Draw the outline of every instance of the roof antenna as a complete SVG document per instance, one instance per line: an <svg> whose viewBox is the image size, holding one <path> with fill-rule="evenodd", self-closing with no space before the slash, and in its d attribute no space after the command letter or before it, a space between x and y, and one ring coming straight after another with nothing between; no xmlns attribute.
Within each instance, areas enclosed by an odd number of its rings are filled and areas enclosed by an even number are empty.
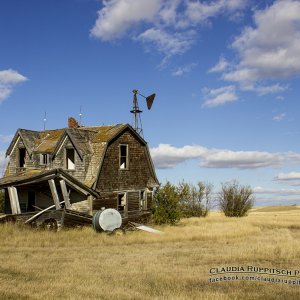
<svg viewBox="0 0 300 300"><path fill-rule="evenodd" d="M133 115L133 122L134 122L133 126L136 132L142 136L143 137L144 137L143 134L142 124L140 114L142 112L139 108L138 102L137 95L139 95L146 99L148 110L150 110L152 106L154 99L156 95L155 93L147 97L146 97L139 93L139 91L135 89L135 90L132 91L134 95L133 96L133 109L130 111Z"/></svg>
<svg viewBox="0 0 300 300"><path fill-rule="evenodd" d="M82 126L82 107L80 104L80 108L79 117L80 117L79 122L79 126Z"/></svg>
<svg viewBox="0 0 300 300"><path fill-rule="evenodd" d="M46 127L47 115L45 110L43 122L44 124L44 132L46 129Z"/></svg>

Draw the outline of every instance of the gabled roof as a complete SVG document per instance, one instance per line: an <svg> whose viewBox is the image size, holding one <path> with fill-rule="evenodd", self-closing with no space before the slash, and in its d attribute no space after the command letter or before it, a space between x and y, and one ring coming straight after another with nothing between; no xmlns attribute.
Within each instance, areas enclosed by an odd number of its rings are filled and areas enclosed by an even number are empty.
<svg viewBox="0 0 300 300"><path fill-rule="evenodd" d="M84 183L91 188L98 180L102 165L103 160L108 146L125 131L128 130L141 144L145 146L147 160L154 180L158 185L158 181L146 141L128 124L118 124L114 125L80 127L76 128L66 128L54 130L36 131L22 129L18 129L6 153L9 156L20 138L30 156L33 152L40 153L46 153L50 154L54 157L62 148L62 146L67 138L69 139L81 159L85 156L89 156L90 160L87 173ZM30 172L30 170L25 170L25 172Z"/></svg>

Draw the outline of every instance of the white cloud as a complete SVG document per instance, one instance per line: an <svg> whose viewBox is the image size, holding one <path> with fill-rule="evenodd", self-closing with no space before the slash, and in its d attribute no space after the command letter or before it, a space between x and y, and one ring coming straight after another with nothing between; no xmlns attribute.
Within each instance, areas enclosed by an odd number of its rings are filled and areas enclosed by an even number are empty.
<svg viewBox="0 0 300 300"><path fill-rule="evenodd" d="M205 100L202 106L203 107L214 107L223 105L228 103L237 101L239 99L238 98L235 91L235 87L231 85L232 86L227 86L216 89L210 89L212 90L204 89L205 96L204 97Z"/></svg>
<svg viewBox="0 0 300 300"><path fill-rule="evenodd" d="M186 4L187 6L186 15L189 21L195 23L201 23L205 22L211 18L219 15L220 14L224 14L231 13L235 11L239 10L245 7L247 1L241 0L218 0L216 1L187 1Z"/></svg>
<svg viewBox="0 0 300 300"><path fill-rule="evenodd" d="M111 40L122 37L128 30L138 23L144 21L152 21L159 10L161 6L160 0L111 0L109 1L103 1L104 6L98 13L98 18L94 26L91 30L91 35L97 38L104 40Z"/></svg>
<svg viewBox="0 0 300 300"><path fill-rule="evenodd" d="M279 173L274 179L274 180L279 181L289 181L300 180L300 172L292 172L288 173Z"/></svg>
<svg viewBox="0 0 300 300"><path fill-rule="evenodd" d="M279 79L291 77L300 73L300 2L293 0L280 0L275 2L264 10L255 11L254 20L255 25L252 27L246 27L241 34L233 42L232 46L238 53L240 61L235 70L225 73L223 79L238 82L248 82L268 79Z"/></svg>
<svg viewBox="0 0 300 300"><path fill-rule="evenodd" d="M181 76L192 71L192 69L194 69L197 65L196 63L192 63L181 67L179 67L171 74L174 76Z"/></svg>
<svg viewBox="0 0 300 300"><path fill-rule="evenodd" d="M219 58L219 62L207 72L211 73L218 72L222 72L226 70L230 65L228 61L222 56Z"/></svg>
<svg viewBox="0 0 300 300"><path fill-rule="evenodd" d="M224 149L209 149L200 145L186 146L180 148L172 146L168 144L161 144L157 147L151 149L151 155L157 168L172 168L185 161L192 159L199 159L201 167L212 168L225 168L248 169L253 169L269 167L277 167L282 165L287 162L300 163L300 154L291 152L279 153L275 153L256 151L235 151Z"/></svg>
<svg viewBox="0 0 300 300"><path fill-rule="evenodd" d="M16 85L27 80L27 78L16 71L11 69L6 69L8 70L4 70L0 71L0 103L6 99L11 93L15 85Z"/></svg>
<svg viewBox="0 0 300 300"><path fill-rule="evenodd" d="M174 55L181 54L185 52L190 48L194 41L193 38L195 32L189 31L191 32L185 32L184 34L180 33L175 33L171 34L161 29L150 28L138 36L137 39L151 46L157 50L165 55L165 61Z"/></svg>
<svg viewBox="0 0 300 300"><path fill-rule="evenodd" d="M265 188L258 186L253 189L253 192L256 194L272 194L278 196L285 196L300 195L300 190L296 189L279 189Z"/></svg>
<svg viewBox="0 0 300 300"><path fill-rule="evenodd" d="M204 147L200 146L185 146L181 148L174 147L168 144L159 144L158 148L151 148L151 155L156 167L161 169L172 168L178 164L185 161L190 159L199 158L205 155L208 150Z"/></svg>
<svg viewBox="0 0 300 300"><path fill-rule="evenodd" d="M273 120L278 122L283 120L286 116L286 113L282 113L273 117Z"/></svg>
<svg viewBox="0 0 300 300"><path fill-rule="evenodd" d="M149 43L155 46L155 50L161 52L169 57L183 53L189 49L195 40L196 35L190 33L196 31L196 27L208 21L214 17L224 14L230 17L235 12L239 11L245 7L246 0L220 0L208 1L166 0L107 0L103 2L103 6L98 12L98 17L93 27L90 32L91 36L106 41L114 40L128 35L134 39ZM143 26L137 26L142 24Z"/></svg>

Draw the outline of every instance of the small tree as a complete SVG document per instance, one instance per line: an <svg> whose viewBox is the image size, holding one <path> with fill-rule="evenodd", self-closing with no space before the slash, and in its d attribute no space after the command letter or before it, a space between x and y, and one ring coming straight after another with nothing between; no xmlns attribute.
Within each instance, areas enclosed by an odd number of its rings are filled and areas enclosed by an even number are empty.
<svg viewBox="0 0 300 300"><path fill-rule="evenodd" d="M220 192L219 193L218 198L220 209L224 212L225 216L232 217L241 217L246 215L249 210L253 207L255 199L253 195L253 192L250 186L244 186L240 185L237 181L227 183L223 184Z"/></svg>
<svg viewBox="0 0 300 300"><path fill-rule="evenodd" d="M184 217L199 217L207 215L210 208L211 200L211 195L213 187L212 185L208 183L198 182L196 186L183 182L179 183L178 191L180 199L180 203L182 212Z"/></svg>
<svg viewBox="0 0 300 300"><path fill-rule="evenodd" d="M153 215L154 221L158 224L169 224L174 225L180 220L181 216L179 201L179 197L177 189L174 185L168 182L163 186L159 187L156 191L154 195Z"/></svg>

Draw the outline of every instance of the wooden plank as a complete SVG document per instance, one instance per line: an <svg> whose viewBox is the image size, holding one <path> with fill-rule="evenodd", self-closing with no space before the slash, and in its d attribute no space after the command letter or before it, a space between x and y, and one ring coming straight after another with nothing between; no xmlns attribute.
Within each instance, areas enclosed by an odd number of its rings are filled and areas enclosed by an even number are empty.
<svg viewBox="0 0 300 300"><path fill-rule="evenodd" d="M86 191L69 180L65 178L66 179L64 179L67 184L72 188L78 192L86 196L89 195L89 192Z"/></svg>
<svg viewBox="0 0 300 300"><path fill-rule="evenodd" d="M65 200L65 206L67 209L71 209L71 205L68 191L67 190L66 184L64 180L60 180L60 184L63 196L64 202Z"/></svg>
<svg viewBox="0 0 300 300"><path fill-rule="evenodd" d="M21 212L18 197L17 191L15 187L8 187L9 198L10 200L11 207L12 213L13 215L22 213Z"/></svg>
<svg viewBox="0 0 300 300"><path fill-rule="evenodd" d="M50 188L53 200L55 204L55 206L57 210L61 208L60 205L59 199L55 183L54 179L52 179L48 180L48 181Z"/></svg>
<svg viewBox="0 0 300 300"><path fill-rule="evenodd" d="M92 215L93 209L93 199L94 199L90 194L88 197L89 211L89 215Z"/></svg>
<svg viewBox="0 0 300 300"><path fill-rule="evenodd" d="M46 212L47 211L52 209L57 206L55 205L53 205L41 211L34 215L30 218L25 221L25 224L29 223L35 219L39 216ZM63 201L62 200L59 204L59 205L65 202Z"/></svg>
<svg viewBox="0 0 300 300"><path fill-rule="evenodd" d="M17 214L21 214L20 203L19 204L18 193L16 187L12 187L14 195L15 203L15 205L17 209Z"/></svg>

